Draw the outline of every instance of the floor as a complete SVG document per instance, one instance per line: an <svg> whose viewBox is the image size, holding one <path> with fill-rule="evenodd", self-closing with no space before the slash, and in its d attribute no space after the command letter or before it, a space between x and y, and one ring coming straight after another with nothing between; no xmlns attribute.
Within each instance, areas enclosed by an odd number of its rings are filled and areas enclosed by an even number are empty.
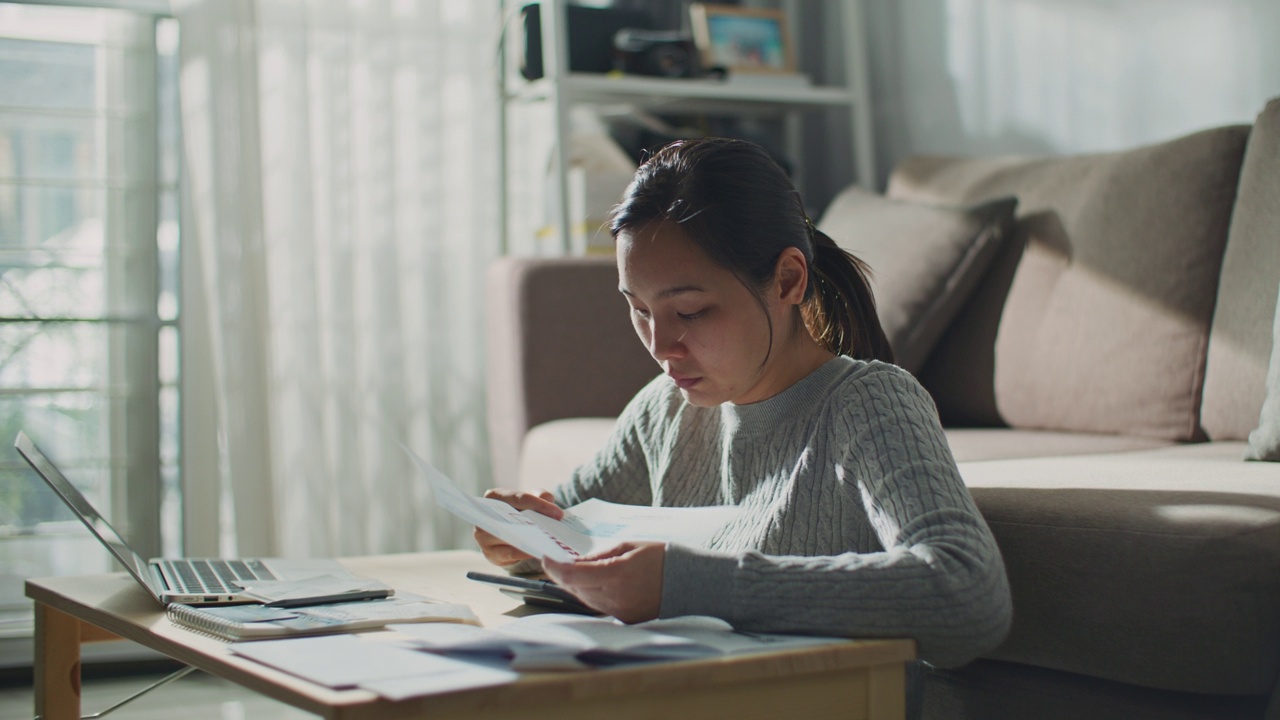
<svg viewBox="0 0 1280 720"><path fill-rule="evenodd" d="M239 687L225 680L198 671L157 689L105 716L111 720L172 720L179 717L183 720L313 720L317 717ZM162 673L153 675L85 679L82 692L82 714L98 713L166 675ZM0 685L0 720L29 720L34 716L33 693L29 685Z"/></svg>

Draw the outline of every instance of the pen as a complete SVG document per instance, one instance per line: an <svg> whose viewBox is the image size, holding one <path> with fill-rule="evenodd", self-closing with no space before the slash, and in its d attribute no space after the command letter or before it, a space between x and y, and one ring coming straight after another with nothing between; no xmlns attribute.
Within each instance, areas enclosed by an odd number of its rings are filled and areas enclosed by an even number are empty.
<svg viewBox="0 0 1280 720"><path fill-rule="evenodd" d="M323 596L311 596L292 598L285 598L264 604L265 607L278 608L289 608L338 603L343 602L382 599L389 597L393 591L388 588L376 589Z"/></svg>

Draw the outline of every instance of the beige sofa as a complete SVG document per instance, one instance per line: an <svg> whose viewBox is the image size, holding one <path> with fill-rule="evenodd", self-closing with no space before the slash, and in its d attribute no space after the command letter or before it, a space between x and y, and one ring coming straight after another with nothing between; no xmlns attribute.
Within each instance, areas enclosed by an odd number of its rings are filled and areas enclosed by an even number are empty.
<svg viewBox="0 0 1280 720"><path fill-rule="evenodd" d="M1280 269L1280 104L1269 103L1253 126L1219 128L1128 152L1057 158L911 158L896 168L885 199L849 190L822 215L820 226L871 262L888 335L936 401L961 470L1004 553L1014 597L1014 626L1002 647L964 668L929 672L924 712L929 718L1280 718L1280 463L1243 460L1277 425L1256 430L1267 392L1280 396L1280 352L1273 351ZM621 407L658 369L632 334L611 258L499 260L490 273L490 425L495 477L507 486L552 487L602 443ZM1268 400L1266 413L1280 415L1280 397Z"/></svg>

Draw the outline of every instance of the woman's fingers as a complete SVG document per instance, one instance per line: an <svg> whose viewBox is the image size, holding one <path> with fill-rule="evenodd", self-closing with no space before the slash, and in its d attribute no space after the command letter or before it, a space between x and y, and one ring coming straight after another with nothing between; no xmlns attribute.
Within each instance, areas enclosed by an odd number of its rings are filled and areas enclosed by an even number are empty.
<svg viewBox="0 0 1280 720"><path fill-rule="evenodd" d="M572 563L561 563L543 558L544 569L552 579L590 606L626 622L639 622L656 618L660 610L663 580L662 573L665 556L665 544L657 542L621 543L609 550Z"/></svg>
<svg viewBox="0 0 1280 720"><path fill-rule="evenodd" d="M557 520L563 517L564 511L554 503L553 496L547 490L536 493L499 488L486 491L484 497L503 501L519 510L532 510Z"/></svg>
<svg viewBox="0 0 1280 720"><path fill-rule="evenodd" d="M532 510L556 519L562 519L564 512L555 503L552 494L546 491L535 493L505 489L490 489L483 497L500 500L519 510ZM531 556L482 529L475 528L473 535L482 552L488 561L498 566L505 567L531 558Z"/></svg>
<svg viewBox="0 0 1280 720"><path fill-rule="evenodd" d="M475 528L473 534L475 539L486 559L493 564L503 567L509 566L524 560L532 558L531 556L501 540L490 533L479 528Z"/></svg>

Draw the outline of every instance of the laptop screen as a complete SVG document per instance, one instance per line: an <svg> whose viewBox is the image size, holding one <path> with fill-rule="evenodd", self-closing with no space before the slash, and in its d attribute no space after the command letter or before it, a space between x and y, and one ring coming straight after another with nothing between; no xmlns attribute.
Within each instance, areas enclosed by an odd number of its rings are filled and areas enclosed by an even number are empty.
<svg viewBox="0 0 1280 720"><path fill-rule="evenodd" d="M158 598L159 593L146 560L131 548L119 534L97 511L88 501L36 446L24 432L19 432L14 445L27 461L92 533L115 555L126 568Z"/></svg>

